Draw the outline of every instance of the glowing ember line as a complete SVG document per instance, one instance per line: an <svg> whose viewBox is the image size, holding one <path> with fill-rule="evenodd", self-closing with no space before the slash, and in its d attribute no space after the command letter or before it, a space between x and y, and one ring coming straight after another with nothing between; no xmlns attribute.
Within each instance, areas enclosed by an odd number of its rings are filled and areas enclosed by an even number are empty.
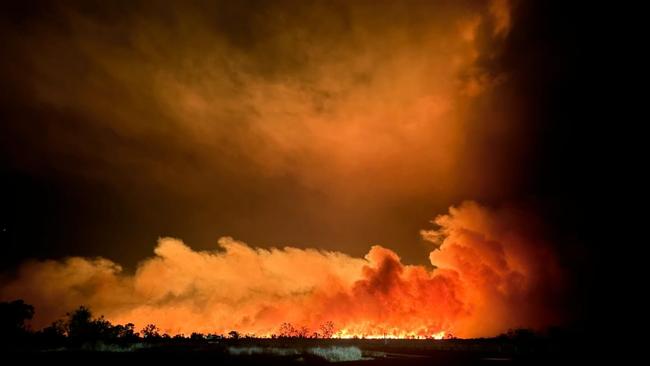
<svg viewBox="0 0 650 366"><path fill-rule="evenodd" d="M444 338L447 332L443 331L427 335L413 333L401 332L397 332L382 334L362 334L346 331L348 330L342 330L336 334L334 338L349 339L431 339L440 340Z"/></svg>

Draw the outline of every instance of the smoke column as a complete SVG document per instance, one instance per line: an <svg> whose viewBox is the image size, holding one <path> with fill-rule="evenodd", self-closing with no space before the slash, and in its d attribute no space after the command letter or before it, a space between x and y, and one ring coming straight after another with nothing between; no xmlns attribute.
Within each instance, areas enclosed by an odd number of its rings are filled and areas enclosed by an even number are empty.
<svg viewBox="0 0 650 366"><path fill-rule="evenodd" d="M178 239L161 238L152 256L142 261L133 274L125 273L120 265L106 259L73 257L60 261L35 261L23 264L15 277L0 287L0 296L3 300L21 298L35 306L34 328L42 328L82 304L115 323L134 322L138 328L153 322L163 331L172 334L197 332L226 333L231 330L263 336L276 334L281 323L286 322L315 331L325 322L332 321L339 336L431 336L442 332L462 337L492 336L514 327L542 328L562 321L561 311L551 305L563 290L561 271L551 249L542 239L542 228L532 215L514 208L489 209L469 200L434 219L435 228L421 231L422 238L431 243L430 266L404 265L396 252L381 246L372 246L364 258L354 258L344 253L291 247L267 249L254 248L228 237L220 238L215 251L194 251Z"/></svg>

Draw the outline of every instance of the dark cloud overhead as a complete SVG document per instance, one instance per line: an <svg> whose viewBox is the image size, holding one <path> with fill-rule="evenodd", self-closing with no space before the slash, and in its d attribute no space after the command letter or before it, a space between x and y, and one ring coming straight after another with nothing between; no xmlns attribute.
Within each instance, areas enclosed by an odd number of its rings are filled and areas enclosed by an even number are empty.
<svg viewBox="0 0 650 366"><path fill-rule="evenodd" d="M546 222L551 245L558 249L560 265L576 273L576 284L587 284L594 268L583 259L601 239L591 230L599 204L588 188L599 174L600 148L593 142L590 105L596 99L591 48L593 25L583 18L584 4L517 1L215 1L187 1L163 4L145 1L16 1L5 4L0 19L0 177L3 181L2 212L3 267L13 267L28 257L104 256L133 270L136 263L149 255L156 240L164 235L181 238L196 250L214 248L218 237L228 235L255 246L284 245L338 250L357 257L366 253L369 244L380 244L399 253L404 263L423 263L432 246L417 235L431 218L467 198L493 205L512 202L540 213ZM575 286L589 292L590 286Z"/></svg>
<svg viewBox="0 0 650 366"><path fill-rule="evenodd" d="M231 234L255 243L286 243L356 250L354 243L387 242L416 254L427 253L415 234L434 209L440 211L463 197L486 198L500 194L512 180L494 169L505 170L500 153L477 165L468 152L477 148L466 114L488 89L498 84L499 72L482 67L486 49L496 53L510 25L497 18L489 3L371 2L183 2L160 8L144 2L14 4L3 20L3 42L10 56L1 65L5 86L3 155L11 177L44 182L59 196L71 198L70 211L80 211L80 233L47 240L75 241L82 254L101 254L115 250L102 232L108 221L121 238L143 249L110 254L132 262L149 251L149 242L159 235L174 234L205 247L221 234ZM463 171L482 169L487 170L464 179Z"/></svg>

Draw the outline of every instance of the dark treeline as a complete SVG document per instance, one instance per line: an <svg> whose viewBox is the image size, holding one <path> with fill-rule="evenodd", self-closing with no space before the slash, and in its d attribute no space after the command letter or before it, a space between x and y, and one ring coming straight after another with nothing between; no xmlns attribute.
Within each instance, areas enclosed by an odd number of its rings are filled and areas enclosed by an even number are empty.
<svg viewBox="0 0 650 366"><path fill-rule="evenodd" d="M138 331L133 323L121 324L114 325L102 316L94 317L89 307L81 306L68 314L63 318L40 330L32 330L28 324L35 314L34 307L21 300L0 303L0 335L4 346L28 345L34 347L54 348L61 347L83 347L88 345L100 343L127 346L139 343L150 343L197 341L206 341L228 339L236 340L241 339L255 338L254 334L242 334L235 330L230 331L227 335L212 333L205 334L196 332L189 335L180 334L172 336L163 332L154 324L148 324ZM334 334L334 324L329 320L316 331L311 331L305 327L295 327L289 323L282 323L277 334L273 334L270 338L331 338Z"/></svg>
<svg viewBox="0 0 650 366"><path fill-rule="evenodd" d="M202 342L221 341L233 342L258 338L252 334L241 334L234 329L225 335L213 333L193 333L189 335L180 334L172 336L162 332L155 324L148 324L138 331L133 323L113 325L102 316L94 317L90 309L83 305L68 314L63 318L40 330L32 330L28 324L35 314L35 308L21 300L0 303L0 334L2 347L13 349L76 349L100 351L133 350L158 345L181 344L198 344ZM335 325L329 320L316 331L312 331L306 327L296 327L286 322L280 325L277 334L270 335L270 339L329 339L335 337ZM559 329L553 329L543 334L527 329L516 329L491 339L496 341L520 344L531 344L549 339L567 338L566 331Z"/></svg>

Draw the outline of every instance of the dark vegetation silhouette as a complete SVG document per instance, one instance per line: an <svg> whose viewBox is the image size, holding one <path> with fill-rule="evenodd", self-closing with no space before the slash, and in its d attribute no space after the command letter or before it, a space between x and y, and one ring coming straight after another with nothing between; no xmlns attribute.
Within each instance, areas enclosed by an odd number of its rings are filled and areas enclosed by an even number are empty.
<svg viewBox="0 0 650 366"><path fill-rule="evenodd" d="M147 324L142 330L142 336L146 339L157 339L161 337L159 331L158 327L154 324Z"/></svg>
<svg viewBox="0 0 650 366"><path fill-rule="evenodd" d="M146 349L164 349L172 347L186 347L183 349L210 349L216 347L222 351L230 347L312 347L324 344L335 345L374 347L379 350L392 347L401 351L416 347L440 350L472 350L488 348L499 352L523 354L542 352L557 348L558 340L562 344L570 344L576 336L562 328L553 328L544 333L537 333L529 329L513 329L497 337L487 339L471 340L457 339L450 334L442 341L432 341L428 339L390 340L366 340L361 338L351 339L337 339L335 324L328 320L315 330L285 322L280 325L276 334L262 338L232 330L225 335L210 333L206 334L195 332L187 336L180 334L172 336L164 332L154 324L147 324L138 332L133 323L113 325L102 316L95 317L88 307L82 306L69 313L63 318L40 330L32 330L28 324L35 314L35 308L21 300L0 303L0 333L2 340L0 347L13 351L20 350L32 351L53 350L119 352Z"/></svg>
<svg viewBox="0 0 650 366"><path fill-rule="evenodd" d="M167 342L199 342L224 340L256 339L255 334L242 334L234 329L226 335L218 334L206 334L195 332L187 337L182 334L171 336L165 333L154 324L146 324L138 333L133 323L121 324L114 325L102 316L95 317L89 308L83 305L41 330L32 331L29 326L29 322L33 317L35 312L34 307L21 300L0 303L0 315L1 319L0 330L4 345L12 345L21 344L39 348L54 348L61 347L82 348L91 345L109 345L126 346L138 343L143 344L153 344ZM306 326L294 326L289 323L282 323L277 334L271 334L270 339L305 339L309 338L318 339L332 338L335 330L333 322L329 321L320 326L319 331L312 331Z"/></svg>
<svg viewBox="0 0 650 366"><path fill-rule="evenodd" d="M22 300L17 300L10 302L4 302L0 303L0 336L3 342L4 343L8 341L14 342L24 340L29 334L29 328L26 322L32 318L34 314L34 309L32 305L27 304Z"/></svg>

